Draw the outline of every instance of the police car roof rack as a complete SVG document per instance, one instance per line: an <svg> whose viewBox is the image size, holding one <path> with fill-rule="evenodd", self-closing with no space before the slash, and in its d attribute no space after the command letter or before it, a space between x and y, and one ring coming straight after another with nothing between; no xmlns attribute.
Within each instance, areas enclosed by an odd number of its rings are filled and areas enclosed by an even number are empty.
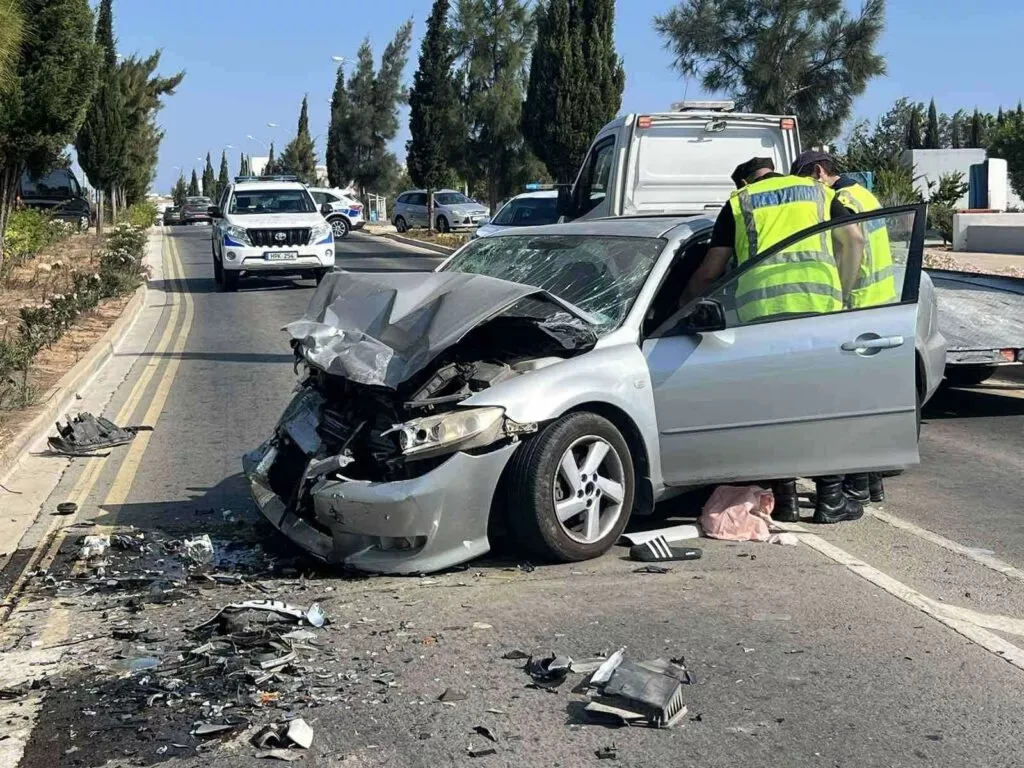
<svg viewBox="0 0 1024 768"><path fill-rule="evenodd" d="M235 183L269 181L289 181L293 182L298 181L297 176L293 175L280 174L278 175L249 176L235 176Z"/></svg>

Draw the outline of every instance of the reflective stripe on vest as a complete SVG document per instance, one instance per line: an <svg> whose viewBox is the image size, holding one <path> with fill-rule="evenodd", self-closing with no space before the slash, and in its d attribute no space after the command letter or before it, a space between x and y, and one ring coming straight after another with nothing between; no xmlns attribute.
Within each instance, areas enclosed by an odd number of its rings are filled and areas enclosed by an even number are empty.
<svg viewBox="0 0 1024 768"><path fill-rule="evenodd" d="M746 322L773 315L835 312L842 309L842 290L829 233L823 232L792 244L738 278L736 289L736 308L740 320ZM798 232L828 220L834 192L813 180L789 176L763 179L749 185L731 195L730 204L736 223L735 248L738 266Z"/></svg>
<svg viewBox="0 0 1024 768"><path fill-rule="evenodd" d="M898 300L889 237L884 217L862 222L865 242L864 253L857 281L848 301L850 307L857 308L889 304ZM882 206L875 196L866 188L858 184L843 188L836 193L840 201L845 207L858 213L879 210Z"/></svg>

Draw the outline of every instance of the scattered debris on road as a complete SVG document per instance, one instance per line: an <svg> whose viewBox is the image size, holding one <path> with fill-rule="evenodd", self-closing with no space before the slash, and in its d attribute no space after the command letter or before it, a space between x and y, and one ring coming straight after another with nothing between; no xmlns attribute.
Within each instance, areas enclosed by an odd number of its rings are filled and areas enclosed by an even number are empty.
<svg viewBox="0 0 1024 768"><path fill-rule="evenodd" d="M612 745L600 747L595 752L596 757L601 760L617 760L617 748L613 743Z"/></svg>
<svg viewBox="0 0 1024 768"><path fill-rule="evenodd" d="M109 454L97 454L98 451L123 445L133 441L139 431L152 430L152 427L145 426L119 427L103 417L98 418L86 411L76 417L68 419L67 425L56 424L58 435L48 438L49 447L56 453L74 457L91 456L103 456Z"/></svg>

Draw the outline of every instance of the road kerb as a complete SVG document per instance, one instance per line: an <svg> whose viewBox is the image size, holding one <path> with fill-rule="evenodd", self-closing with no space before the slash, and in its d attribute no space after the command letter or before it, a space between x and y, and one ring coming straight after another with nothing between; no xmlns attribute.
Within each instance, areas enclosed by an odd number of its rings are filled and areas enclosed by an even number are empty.
<svg viewBox="0 0 1024 768"><path fill-rule="evenodd" d="M452 255L457 249L425 242L414 238L404 237L400 235L391 233L383 233L375 236L388 239L413 247L444 256Z"/></svg>

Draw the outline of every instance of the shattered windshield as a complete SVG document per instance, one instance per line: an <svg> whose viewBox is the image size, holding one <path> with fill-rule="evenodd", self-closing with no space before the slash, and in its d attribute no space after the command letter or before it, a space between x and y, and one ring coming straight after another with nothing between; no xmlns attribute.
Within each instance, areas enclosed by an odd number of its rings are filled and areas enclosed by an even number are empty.
<svg viewBox="0 0 1024 768"><path fill-rule="evenodd" d="M446 265L445 270L485 275L540 288L577 306L596 318L600 335L609 332L621 324L666 243L663 239L585 235L514 235L479 239L466 247Z"/></svg>

